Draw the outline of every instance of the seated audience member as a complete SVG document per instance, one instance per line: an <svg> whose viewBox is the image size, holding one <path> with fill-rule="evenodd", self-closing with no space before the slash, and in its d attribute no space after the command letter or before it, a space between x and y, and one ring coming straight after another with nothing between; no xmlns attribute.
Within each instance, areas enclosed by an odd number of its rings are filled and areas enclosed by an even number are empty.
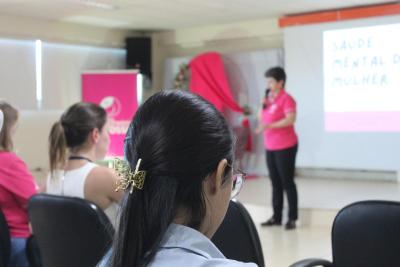
<svg viewBox="0 0 400 267"><path fill-rule="evenodd" d="M99 265L116 267L145 266L153 267L162 266L189 266L193 267L200 266L257 266L252 263L244 263L226 259L210 240L220 225L226 213L231 196L237 193L243 183L244 173L236 174L232 167L234 160L234 143L232 133L225 120L215 108L201 97L181 91L166 91L155 94L139 108L132 122L126 138L125 149L127 163L130 169L118 173L121 179L117 188L125 190L122 205L122 212L119 227L113 248Z"/></svg>
<svg viewBox="0 0 400 267"><path fill-rule="evenodd" d="M0 133L0 208L3 212L9 228L11 239L11 255L9 265L11 267L17 266L22 267L29 267L25 252L27 238L31 235L29 227L29 222L27 209L28 199L33 195L37 193L38 188L24 161L13 152L13 137L17 129L18 111L6 102L0 101Z"/></svg>
<svg viewBox="0 0 400 267"><path fill-rule="evenodd" d="M107 115L104 109L97 105L92 103L79 102L68 108L62 115L59 121L54 124L50 132L49 143L50 173L48 177L46 187L47 193L84 198L96 204L105 211L111 222L114 224L118 207L118 203L122 196L122 192L116 192L114 187L118 178L113 171L107 167L99 166L94 162L104 158L108 149L109 141L109 137Z"/></svg>

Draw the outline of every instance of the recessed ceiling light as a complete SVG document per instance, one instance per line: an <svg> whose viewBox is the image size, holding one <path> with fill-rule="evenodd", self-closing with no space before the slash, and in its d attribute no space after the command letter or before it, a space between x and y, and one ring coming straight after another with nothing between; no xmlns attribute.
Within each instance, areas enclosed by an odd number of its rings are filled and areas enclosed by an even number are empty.
<svg viewBox="0 0 400 267"><path fill-rule="evenodd" d="M83 5L97 8L105 10L114 10L119 9L119 6L111 4L100 2L93 0L79 0L79 3Z"/></svg>

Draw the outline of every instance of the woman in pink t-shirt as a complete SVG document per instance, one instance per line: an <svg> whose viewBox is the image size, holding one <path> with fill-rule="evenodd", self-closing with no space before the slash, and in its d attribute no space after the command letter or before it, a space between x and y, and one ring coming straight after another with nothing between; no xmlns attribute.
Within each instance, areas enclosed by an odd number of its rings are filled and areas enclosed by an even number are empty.
<svg viewBox="0 0 400 267"><path fill-rule="evenodd" d="M29 223L27 209L28 200L32 195L36 194L38 188L26 165L16 154L12 152L13 148L12 138L17 128L18 111L6 102L0 101L0 109L3 114L3 126L0 131L0 208L3 212L8 225L11 237L11 256L8 266L12 266L29 267L25 252L26 240L30 236Z"/></svg>
<svg viewBox="0 0 400 267"><path fill-rule="evenodd" d="M272 186L272 190L273 216L261 225L263 226L282 225L283 193L286 192L289 208L288 220L285 227L288 230L296 228L296 221L298 217L298 198L296 185L294 181L295 161L298 145L298 139L294 127L296 116L296 102L284 89L286 79L286 75L284 69L280 67L275 67L268 70L265 75L269 89L267 89L263 103L262 111L260 113L260 125L256 128L256 133L264 132L264 143L266 151L267 165Z"/></svg>

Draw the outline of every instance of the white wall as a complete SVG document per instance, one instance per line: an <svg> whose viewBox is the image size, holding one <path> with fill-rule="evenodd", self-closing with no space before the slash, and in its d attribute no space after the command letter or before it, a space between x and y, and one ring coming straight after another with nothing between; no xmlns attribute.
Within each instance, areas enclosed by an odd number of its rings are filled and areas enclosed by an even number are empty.
<svg viewBox="0 0 400 267"><path fill-rule="evenodd" d="M41 39L45 41L78 44L84 44L96 46L113 47L125 47L125 38L128 36L140 36L144 34L135 31L82 25L73 23L60 22L13 16L4 15L0 15L0 37L14 39L26 39L30 40Z"/></svg>
<svg viewBox="0 0 400 267"><path fill-rule="evenodd" d="M90 46L47 43L43 43L42 61L43 69L43 108L47 110L50 109L65 109L73 103L81 100L81 73L88 70L125 69L125 63L126 53L124 49L114 48L103 48Z"/></svg>
<svg viewBox="0 0 400 267"><path fill-rule="evenodd" d="M43 98L42 107L38 108L36 104L36 81L35 76L36 70L34 49L34 42L30 41L9 40L2 42L0 39L0 54L3 60L0 61L0 97L19 109L21 115L15 143L15 148L31 169L48 169L47 139L52 124L59 119L61 113L70 105L81 100L81 73L88 70L124 69L125 63L125 50L116 48L102 48L90 46L58 44L44 42L42 46L42 78Z"/></svg>
<svg viewBox="0 0 400 267"><path fill-rule="evenodd" d="M114 48L103 48L90 46L58 44L53 43L43 42L41 51L42 51L41 57L42 75L41 74L43 102L42 105L42 110L55 109L64 109L75 102L80 101L81 97L81 72L89 70L120 69L124 69L126 53L124 49ZM0 98L5 99L21 110L36 110L38 107L36 101L37 88L36 83L37 79L36 74L37 70L41 68L36 65L35 45L35 41L3 39L0 39L0 56L2 60L0 62Z"/></svg>
<svg viewBox="0 0 400 267"><path fill-rule="evenodd" d="M185 28L152 34L152 55L153 77L153 89L158 90L163 87L164 77L164 64L166 59L178 57L191 56L208 51L216 51L223 54L247 51L262 50L272 48L283 48L283 32L278 26L278 19L263 19L261 20L254 20L235 23L214 25L199 27Z"/></svg>
<svg viewBox="0 0 400 267"><path fill-rule="evenodd" d="M60 118L62 110L44 111L38 111L32 110L30 111L20 111L19 125L16 134L14 141L14 144L16 152L27 164L29 168L33 170L39 168L44 170L48 170L48 138L52 124Z"/></svg>
<svg viewBox="0 0 400 267"><path fill-rule="evenodd" d="M14 103L17 107L31 109L36 107L35 88L36 81L35 76L35 41L18 41L7 39L0 39L0 99L4 99Z"/></svg>
<svg viewBox="0 0 400 267"><path fill-rule="evenodd" d="M20 109L21 113L19 125L15 140L15 147L18 153L26 162L31 169L42 168L47 169L48 165L47 146L47 140L51 125L58 119L61 113L68 105L80 100L80 73L85 70L94 69L124 68L125 62L125 38L132 36L143 36L143 34L136 31L97 27L61 22L42 20L24 17L19 17L4 15L0 15L0 98L5 99ZM33 42L40 38L43 42L43 71L42 75L43 83L43 110L36 110L35 46Z"/></svg>

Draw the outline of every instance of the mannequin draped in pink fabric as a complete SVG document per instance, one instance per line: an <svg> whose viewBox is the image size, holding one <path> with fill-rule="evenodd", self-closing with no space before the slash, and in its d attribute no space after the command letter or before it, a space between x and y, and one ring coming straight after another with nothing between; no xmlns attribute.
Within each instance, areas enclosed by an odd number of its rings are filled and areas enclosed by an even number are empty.
<svg viewBox="0 0 400 267"><path fill-rule="evenodd" d="M215 106L221 112L226 108L239 113L244 113L243 108L239 106L239 104L235 102L230 89L225 71L222 59L220 54L216 52L207 52L197 56L190 61L189 66L191 73L190 81L189 85L190 91L203 97ZM245 147L246 151L252 151L252 142L251 135L249 133ZM250 131L249 119L245 118L242 123L244 128L248 129Z"/></svg>
<svg viewBox="0 0 400 267"><path fill-rule="evenodd" d="M191 71L191 75L189 87L191 91L203 97L215 106L221 112L226 108L230 109L237 112L243 113L243 109L236 103L232 96L225 72L221 56L216 52L209 52L198 55L190 61L189 66Z"/></svg>

